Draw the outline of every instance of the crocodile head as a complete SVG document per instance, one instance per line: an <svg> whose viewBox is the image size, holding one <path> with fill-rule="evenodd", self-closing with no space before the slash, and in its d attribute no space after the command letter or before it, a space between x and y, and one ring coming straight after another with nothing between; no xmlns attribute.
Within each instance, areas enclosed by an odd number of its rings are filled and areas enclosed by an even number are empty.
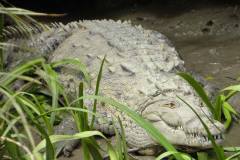
<svg viewBox="0 0 240 160"><path fill-rule="evenodd" d="M186 104L180 99L175 97L179 96L190 104L198 114L205 124L206 124L214 138L217 144L220 144L223 140L224 125L214 119L208 108L204 106L200 99L194 94L190 92L174 91L170 91L168 90L154 96L149 100L145 103L145 107L142 113L143 117L151 121L154 126L173 144L180 147L184 147L185 149L192 148L204 149L211 148L212 145L210 140L208 139L208 135L201 122L194 112L190 108L187 104Z"/></svg>

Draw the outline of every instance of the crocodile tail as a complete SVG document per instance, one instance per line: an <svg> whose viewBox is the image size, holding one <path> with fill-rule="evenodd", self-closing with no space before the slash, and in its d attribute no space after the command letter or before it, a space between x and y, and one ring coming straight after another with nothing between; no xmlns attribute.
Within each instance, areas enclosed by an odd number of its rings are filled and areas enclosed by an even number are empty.
<svg viewBox="0 0 240 160"><path fill-rule="evenodd" d="M65 25L61 23L52 23L48 25L44 25L41 27L33 26L29 28L29 32L26 36L25 30L15 26L13 27L9 27L4 30L4 36L10 38L5 42L12 45L8 45L4 48L5 54L4 61L7 68L11 68L25 61L26 60L28 60L41 57L48 59L50 53L51 53L66 39L77 29L81 29L85 27L83 27L77 22L72 22Z"/></svg>

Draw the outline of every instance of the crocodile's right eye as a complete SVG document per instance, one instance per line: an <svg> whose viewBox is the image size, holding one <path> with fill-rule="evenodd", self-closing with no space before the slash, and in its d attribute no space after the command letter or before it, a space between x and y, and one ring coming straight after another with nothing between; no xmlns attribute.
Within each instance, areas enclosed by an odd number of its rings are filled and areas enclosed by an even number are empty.
<svg viewBox="0 0 240 160"><path fill-rule="evenodd" d="M177 107L177 106L175 102L168 102L170 103L166 103L162 106L165 107L167 107L173 109Z"/></svg>

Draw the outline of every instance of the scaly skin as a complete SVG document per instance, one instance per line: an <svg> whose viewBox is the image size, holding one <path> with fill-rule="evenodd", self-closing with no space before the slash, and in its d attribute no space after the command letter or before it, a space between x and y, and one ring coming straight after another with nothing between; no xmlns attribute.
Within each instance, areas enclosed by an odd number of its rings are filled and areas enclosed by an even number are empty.
<svg viewBox="0 0 240 160"><path fill-rule="evenodd" d="M144 118L149 120L173 145L202 148L207 148L211 147L211 143L207 138L207 134L199 120L187 105L177 98L178 96L185 100L195 109L206 124L216 140L217 143L222 143L224 128L221 123L214 120L211 114L201 101L194 91L186 82L176 75L176 71L185 71L184 63L179 57L177 52L164 35L150 30L145 30L140 26L133 27L127 22L116 22L109 20L103 20L101 21L94 21L72 22L73 27L67 32L67 36L59 36L59 31L65 33L64 26L57 27L53 31L51 42L57 42L57 46L50 43L52 47L47 51L47 57L49 61L55 61L67 58L75 58L79 59L86 64L92 79L91 84L95 86L100 63L105 54L106 56L106 62L104 66L103 74L100 87L100 91L104 96L111 97L131 107L131 109L138 111ZM124 127L126 134L126 140L130 148L144 148L158 145L141 127L140 127L127 116L111 107L99 104L97 112L104 117L107 117L107 121L102 121L100 117L97 117L94 126L97 129L107 134L114 134L112 123L112 119L119 115ZM72 65L67 65L59 69L60 80L64 86L66 91L70 97L75 98L79 82L82 78L82 74L77 71ZM61 123L57 129L57 133L68 134L72 134L76 132L73 121L69 119ZM74 148L76 141L73 141L63 149L66 154ZM38 43L38 39L47 32L43 32L34 37L34 42ZM40 46L50 45L48 41L41 41ZM46 50L41 54L46 56ZM88 102L88 108L92 102ZM121 128L117 125L117 129Z"/></svg>

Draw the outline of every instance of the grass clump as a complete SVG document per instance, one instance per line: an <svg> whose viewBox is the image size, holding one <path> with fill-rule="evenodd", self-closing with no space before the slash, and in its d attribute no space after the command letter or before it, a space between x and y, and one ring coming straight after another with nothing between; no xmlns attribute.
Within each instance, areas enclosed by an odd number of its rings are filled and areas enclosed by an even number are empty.
<svg viewBox="0 0 240 160"><path fill-rule="evenodd" d="M121 136L117 134L117 138L119 142L123 141L123 143L117 143L118 144L115 148L110 144L105 136L98 131L94 131L88 124L88 116L96 116L96 110L90 111L89 112L84 104L84 100L90 99L94 100L94 106L97 103L104 103L117 108L119 110L125 113L135 121L138 125L142 127L167 150L156 159L163 159L164 157L173 156L177 159L191 159L191 156L187 154L178 152L152 124L133 111L129 109L130 107L122 104L110 98L99 96L97 92L93 95L84 95L84 84L82 81L79 86L79 97L70 103L66 95L64 102L61 100L59 95L64 95L64 91L63 86L59 83L57 74L52 67L54 63L52 64L48 64L42 59L37 59L22 65L18 67L8 74L3 74L2 79L6 80L3 87L1 84L0 92L4 95L1 104L2 104L0 114L2 124L1 137L5 157L10 157L14 159L21 157L21 159L56 159L56 152L54 147L54 143L65 140L81 139L81 142L85 159L104 159L100 153L100 148L93 136L99 136L103 138L107 141L108 148L107 151L110 159L127 159L128 156L124 134ZM79 133L72 135L55 135L53 131L53 126L56 121L56 117L59 117L59 112L64 110L71 113L75 120ZM11 89L11 85L19 79L24 77L26 86L29 82L31 87L25 87L15 91ZM216 147L215 153L219 153L218 159L225 159L223 153L223 148L215 144L214 147ZM35 142L32 129L30 128L34 128L34 130L43 140L39 143ZM103 63L102 61L99 73L98 84L97 90L99 89ZM45 95L39 90L44 85L49 93ZM19 75L12 77L12 72L16 73L16 69L23 75ZM234 157L238 156L239 149L231 156ZM27 73L34 70L36 71L31 73L31 78ZM44 155L41 151L45 148L46 152ZM214 144L214 139L210 138ZM39 81L39 78L43 80L45 81ZM48 97L55 94L56 98L53 96ZM37 75L32 76L35 72ZM35 81L31 81L36 77ZM56 107L48 107L54 105ZM60 108L58 106L66 106ZM209 138L211 135L209 131ZM205 125L207 131L208 129Z"/></svg>
<svg viewBox="0 0 240 160"><path fill-rule="evenodd" d="M227 87L219 92L213 101L207 96L206 92L199 82L198 84L198 82L190 75L182 72L177 74L182 77L184 79L191 85L202 100L209 109L216 120L220 121L224 121L225 127L227 130L232 122L232 116L238 116L239 118L239 113L237 113L233 107L229 104L228 100L238 92L240 91L239 88L238 90L239 85L235 85ZM186 104L187 104L200 120L204 127L213 146L214 151L216 156L218 160L232 159L238 156L239 156L240 152L234 147L227 148L235 151L235 153L227 158L226 157L224 153L225 149L221 146L216 143L207 126L201 119L198 115L198 114L193 108L193 107L188 104L185 100L181 99L181 97L177 97L179 98ZM204 159L200 157L204 154L199 154L199 159ZM202 157L207 157L206 154Z"/></svg>
<svg viewBox="0 0 240 160"><path fill-rule="evenodd" d="M6 153L4 153L5 157L9 156L14 159L21 157L21 159L30 159L35 158L40 159L45 157L45 159L56 159L56 156L53 143L64 140L80 138L82 139L81 143L83 147L85 160L91 157L99 159L104 159L99 152L99 148L95 140L92 136L97 135L107 139L99 132L90 130L88 123L88 111L84 105L84 99L91 99L95 100L95 104L99 101L110 105L116 107L130 116L141 126L146 128L150 135L151 135L162 144L168 150L172 150L176 152L175 148L161 135L158 130L153 127L151 123L143 119L136 113L130 110L129 107L119 103L112 99L95 95L83 95L84 90L82 81L79 86L79 98L72 103L73 107L71 107L67 99L63 105L70 107L59 108L59 95L63 93L63 87L58 82L56 73L53 68L42 59L38 59L29 62L18 67L8 74L3 74L1 80L5 82L0 87L0 91L2 95L0 115L1 121L1 126L4 126L1 131L2 146L3 146ZM53 130L53 126L56 120L57 112L61 109L72 113L80 133L71 136L69 135L54 135ZM29 87L16 91L11 89L11 85L18 80L18 76L22 76L24 75L9 76L16 72L23 74L34 70L37 72L32 72L31 77L40 76L40 79L44 80L43 82L38 80ZM118 147L118 151L108 143L108 151L110 159L119 159L123 154L127 155L126 150L126 145L125 143ZM37 133L44 140L38 144L36 143L32 133ZM45 95L38 89L43 85L52 96ZM45 156L40 152L44 145L44 143L47 151ZM26 79L32 80L33 79L25 75ZM94 110L92 115L96 114L96 110ZM25 85L33 81L28 81ZM27 153L22 154L22 150ZM179 160L181 156L176 156ZM47 107L51 104L51 108Z"/></svg>
<svg viewBox="0 0 240 160"><path fill-rule="evenodd" d="M225 120L224 125L225 123L225 128L228 129L232 121L232 116L236 116L239 117L239 113L234 109L228 101L228 100L238 92L240 91L240 89L239 85L235 85L227 87L215 95L218 95L212 100L208 97L206 92L202 86L190 75L186 73L179 73L178 75L182 77L184 79L191 85L202 100L209 109L216 120L220 121Z"/></svg>

